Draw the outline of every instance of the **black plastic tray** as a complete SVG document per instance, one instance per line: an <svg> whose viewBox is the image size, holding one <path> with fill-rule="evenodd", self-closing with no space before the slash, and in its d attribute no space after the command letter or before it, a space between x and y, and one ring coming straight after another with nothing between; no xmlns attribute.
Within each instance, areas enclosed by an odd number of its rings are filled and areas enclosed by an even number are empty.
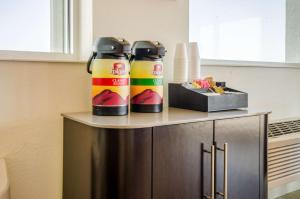
<svg viewBox="0 0 300 199"><path fill-rule="evenodd" d="M225 91L229 91L233 93L228 94L218 95L211 94L207 94L206 95L207 91L199 89L190 89L180 84L173 83L169 83L169 106L172 107L187 109L200 111L205 112L212 112L217 111L230 110L242 108L248 108L248 94L234 89L229 88L225 88Z"/></svg>

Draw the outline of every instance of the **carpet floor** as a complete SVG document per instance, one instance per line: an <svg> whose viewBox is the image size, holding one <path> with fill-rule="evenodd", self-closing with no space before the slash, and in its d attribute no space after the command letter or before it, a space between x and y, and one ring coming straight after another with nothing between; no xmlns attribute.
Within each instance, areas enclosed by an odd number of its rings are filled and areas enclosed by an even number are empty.
<svg viewBox="0 0 300 199"><path fill-rule="evenodd" d="M297 191L293 192L292 192L282 196L278 198L275 199L300 199L300 190Z"/></svg>

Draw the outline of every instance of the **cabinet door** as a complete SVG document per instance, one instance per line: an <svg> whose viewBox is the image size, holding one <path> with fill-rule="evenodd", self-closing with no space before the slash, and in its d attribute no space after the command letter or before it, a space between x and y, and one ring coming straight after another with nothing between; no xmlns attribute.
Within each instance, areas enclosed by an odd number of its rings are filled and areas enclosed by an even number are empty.
<svg viewBox="0 0 300 199"><path fill-rule="evenodd" d="M152 159L152 128L136 129L110 129L94 128L65 118L64 123L64 147L63 166L63 199L151 199Z"/></svg>
<svg viewBox="0 0 300 199"><path fill-rule="evenodd" d="M146 128L144 129L99 129L98 133L94 136L92 148L92 173L91 171L92 179L92 199L151 199L151 170L152 148L151 150L152 142L152 128Z"/></svg>
<svg viewBox="0 0 300 199"><path fill-rule="evenodd" d="M213 122L200 122L194 123L166 126L158 127L154 127L153 138L153 199L200 199L202 194L210 195L211 186L210 171L211 164L210 160L211 154L202 152L201 145L202 142L205 149L210 150L213 139Z"/></svg>
<svg viewBox="0 0 300 199"><path fill-rule="evenodd" d="M216 192L224 193L224 176L227 172L227 181L228 199L260 199L260 167L260 116L254 116L252 117L239 118L233 119L219 120L215 121L215 144L219 149L216 153ZM227 171L224 170L224 151L219 150L223 148L225 143L228 143L228 152ZM217 198L223 198L222 196L218 195Z"/></svg>

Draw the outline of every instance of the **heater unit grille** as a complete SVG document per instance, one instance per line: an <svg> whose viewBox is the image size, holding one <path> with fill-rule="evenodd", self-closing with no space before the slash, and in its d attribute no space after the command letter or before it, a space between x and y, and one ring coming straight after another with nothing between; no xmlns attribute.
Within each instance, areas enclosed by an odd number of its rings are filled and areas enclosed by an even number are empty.
<svg viewBox="0 0 300 199"><path fill-rule="evenodd" d="M271 186L276 186L285 184L300 179L300 120L292 120L290 121L278 122L269 124L269 132L268 161L268 179Z"/></svg>
<svg viewBox="0 0 300 199"><path fill-rule="evenodd" d="M292 121L280 122L269 124L269 137L275 137L283 135L295 133L299 133L300 131L300 120L296 120Z"/></svg>

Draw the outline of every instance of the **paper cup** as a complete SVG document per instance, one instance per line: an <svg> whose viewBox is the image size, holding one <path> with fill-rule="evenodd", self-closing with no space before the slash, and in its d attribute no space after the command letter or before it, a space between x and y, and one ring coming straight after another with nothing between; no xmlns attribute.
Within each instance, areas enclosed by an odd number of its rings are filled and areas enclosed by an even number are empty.
<svg viewBox="0 0 300 199"><path fill-rule="evenodd" d="M190 82L194 80L202 78L201 77L201 69L200 56L198 44L197 42L192 42L190 43L189 44L189 57L188 66L189 64L188 72L188 79Z"/></svg>
<svg viewBox="0 0 300 199"><path fill-rule="evenodd" d="M189 49L188 47L189 53L189 59L197 57L198 58L200 58L200 54L199 47L197 42L190 42L189 45Z"/></svg>
<svg viewBox="0 0 300 199"><path fill-rule="evenodd" d="M184 43L178 43L176 46L175 55L174 59L185 59L187 60L188 58L187 45Z"/></svg>
<svg viewBox="0 0 300 199"><path fill-rule="evenodd" d="M180 83L187 82L188 80L188 62L189 61L180 59L176 59L174 60L173 75L173 81L176 83Z"/></svg>

